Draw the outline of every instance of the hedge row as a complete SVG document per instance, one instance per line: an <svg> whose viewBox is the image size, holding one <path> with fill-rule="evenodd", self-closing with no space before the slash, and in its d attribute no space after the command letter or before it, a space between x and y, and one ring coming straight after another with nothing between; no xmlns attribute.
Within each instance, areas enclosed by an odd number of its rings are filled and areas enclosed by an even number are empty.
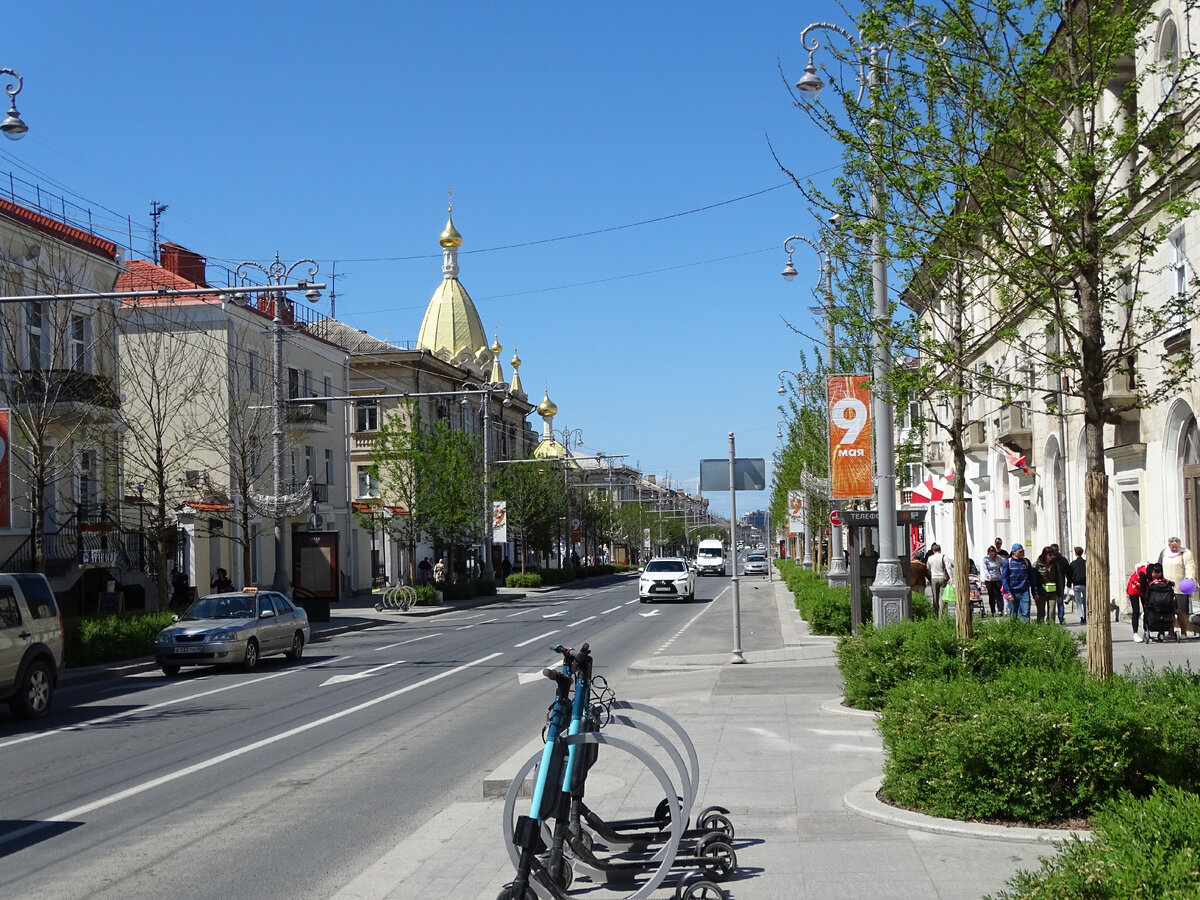
<svg viewBox="0 0 1200 900"><path fill-rule="evenodd" d="M794 596L797 609L804 620L809 623L811 633L819 635L849 636L851 632L850 588L846 587L829 587L826 573L807 570L790 559L776 559L775 564L783 580ZM922 620L931 616L932 612L928 599L922 594L914 594L911 601L913 618ZM867 624L872 620L872 605L869 589L864 586L860 600L860 621Z"/></svg>
<svg viewBox="0 0 1200 900"><path fill-rule="evenodd" d="M93 617L72 617L64 619L64 662L66 666L78 667L153 656L156 635L171 623L172 611L134 612Z"/></svg>

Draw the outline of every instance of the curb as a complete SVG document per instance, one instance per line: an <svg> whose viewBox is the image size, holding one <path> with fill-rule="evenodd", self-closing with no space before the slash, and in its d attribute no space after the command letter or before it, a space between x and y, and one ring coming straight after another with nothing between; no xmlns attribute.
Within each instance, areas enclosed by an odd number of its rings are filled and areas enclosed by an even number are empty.
<svg viewBox="0 0 1200 900"><path fill-rule="evenodd" d="M842 799L846 809L856 814L888 825L937 834L1006 842L1057 844L1066 842L1074 836L1082 840L1091 840L1093 834L1088 830L1073 831L985 824L938 818L885 804L876 797L883 780L881 775L852 787Z"/></svg>

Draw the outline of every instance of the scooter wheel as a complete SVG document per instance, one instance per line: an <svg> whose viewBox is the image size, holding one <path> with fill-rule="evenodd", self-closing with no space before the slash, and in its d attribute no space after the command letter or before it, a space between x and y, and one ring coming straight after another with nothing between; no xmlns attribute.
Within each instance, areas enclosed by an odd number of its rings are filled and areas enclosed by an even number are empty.
<svg viewBox="0 0 1200 900"><path fill-rule="evenodd" d="M683 797L676 797L673 804L667 797L660 801L654 810L653 817L656 821L665 824L671 822L673 810L682 807ZM686 830L686 822L683 824Z"/></svg>
<svg viewBox="0 0 1200 900"><path fill-rule="evenodd" d="M737 870L737 859L732 844L720 834L712 833L701 838L697 843L694 854L700 858L699 866L711 880L719 882L727 879Z"/></svg>
<svg viewBox="0 0 1200 900"><path fill-rule="evenodd" d="M706 880L701 880L690 883L679 896L679 900L726 900L726 893L718 885Z"/></svg>
<svg viewBox="0 0 1200 900"><path fill-rule="evenodd" d="M581 831L578 835L568 837L563 847L564 854L572 859L576 858L575 844L576 844L589 854L593 853L594 847L594 840L591 834L585 831Z"/></svg>
<svg viewBox="0 0 1200 900"><path fill-rule="evenodd" d="M701 815L697 820L697 828L724 836L731 841L735 836L735 829L730 819L722 813L713 811Z"/></svg>
<svg viewBox="0 0 1200 900"><path fill-rule="evenodd" d="M569 859L564 856L561 861L561 867L558 876L552 879L555 886L564 891L568 890L573 882L574 876L573 870ZM548 855L544 855L539 858L544 870L548 862ZM548 870L544 873L549 876Z"/></svg>
<svg viewBox="0 0 1200 900"><path fill-rule="evenodd" d="M531 888L526 887L523 892L518 892L515 883L509 883L504 886L497 896L497 900L538 900L537 896ZM523 895L519 897L519 893Z"/></svg>

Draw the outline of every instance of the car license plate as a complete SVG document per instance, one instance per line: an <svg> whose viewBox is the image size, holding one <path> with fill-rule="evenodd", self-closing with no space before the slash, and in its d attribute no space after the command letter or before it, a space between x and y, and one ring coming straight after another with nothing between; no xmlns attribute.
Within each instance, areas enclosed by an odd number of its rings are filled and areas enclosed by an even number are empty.
<svg viewBox="0 0 1200 900"><path fill-rule="evenodd" d="M176 654L182 654L201 653L204 649L199 646L188 646L184 647L178 647L174 648Z"/></svg>

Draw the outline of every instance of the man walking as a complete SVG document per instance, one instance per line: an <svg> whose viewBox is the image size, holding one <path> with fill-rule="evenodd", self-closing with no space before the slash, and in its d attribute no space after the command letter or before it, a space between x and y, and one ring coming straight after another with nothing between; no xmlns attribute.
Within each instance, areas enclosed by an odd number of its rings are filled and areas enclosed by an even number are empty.
<svg viewBox="0 0 1200 900"><path fill-rule="evenodd" d="M1002 564L1001 573L1003 591L1007 601L1007 612L1014 617L1020 615L1026 622L1030 622L1030 608L1032 592L1038 587L1036 576L1032 566L1025 557L1025 549L1022 543L1013 543L1010 549L1010 557Z"/></svg>
<svg viewBox="0 0 1200 900"><path fill-rule="evenodd" d="M925 561L932 592L931 604L935 618L941 615L941 593L952 578L952 565L946 558L942 552L939 544L935 543L931 545L930 552Z"/></svg>
<svg viewBox="0 0 1200 900"><path fill-rule="evenodd" d="M1074 593L1074 597L1080 618L1080 624L1086 624L1086 563L1083 557L1083 547L1074 547L1075 558L1069 564L1070 581Z"/></svg>

